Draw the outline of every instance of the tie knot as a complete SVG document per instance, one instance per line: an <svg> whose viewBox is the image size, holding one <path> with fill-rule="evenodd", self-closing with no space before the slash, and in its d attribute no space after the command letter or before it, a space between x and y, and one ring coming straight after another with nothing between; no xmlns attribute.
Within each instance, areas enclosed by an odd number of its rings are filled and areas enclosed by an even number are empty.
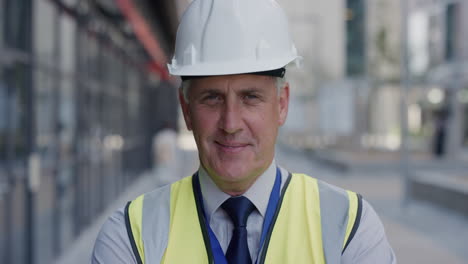
<svg viewBox="0 0 468 264"><path fill-rule="evenodd" d="M237 197L232 197L226 200L222 205L222 207L231 219L235 227L245 227L246 225L248 216L251 214L255 207L251 201L247 198L243 196Z"/></svg>

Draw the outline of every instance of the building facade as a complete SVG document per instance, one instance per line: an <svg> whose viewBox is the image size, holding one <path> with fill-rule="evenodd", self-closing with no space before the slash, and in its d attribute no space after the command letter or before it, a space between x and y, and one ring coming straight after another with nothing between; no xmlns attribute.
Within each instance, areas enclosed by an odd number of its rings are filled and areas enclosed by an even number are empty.
<svg viewBox="0 0 468 264"><path fill-rule="evenodd" d="M127 15L118 3L125 5L127 1L36 0L0 0L0 234L0 262L20 264L52 263L127 185L151 165L151 142L153 134L163 125L165 119L177 120L176 91L174 84L160 71L149 66L154 58L139 38L136 27L128 22ZM170 37L161 30L158 37L167 43L159 43L161 47L173 47ZM165 97L164 103L156 103L158 97Z"/></svg>

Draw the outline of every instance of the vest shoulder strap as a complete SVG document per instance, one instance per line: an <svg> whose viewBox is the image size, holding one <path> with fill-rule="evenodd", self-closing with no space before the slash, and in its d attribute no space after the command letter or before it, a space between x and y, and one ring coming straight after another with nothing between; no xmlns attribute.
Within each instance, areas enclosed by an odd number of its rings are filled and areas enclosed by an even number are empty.
<svg viewBox="0 0 468 264"><path fill-rule="evenodd" d="M320 200L323 242L324 246L324 252L328 263L339 263L339 255L337 255L333 252L339 252L343 253L353 238L359 226L362 209L362 199L360 195L353 192L345 190L329 184L322 181L318 181L320 196ZM335 242L338 238L343 243L340 245Z"/></svg>
<svg viewBox="0 0 468 264"><path fill-rule="evenodd" d="M125 209L125 216L126 228L135 258L138 264L144 264L161 263L167 246L170 220L170 205L171 185L167 185L159 188L138 197L134 200L128 203Z"/></svg>
<svg viewBox="0 0 468 264"><path fill-rule="evenodd" d="M125 208L125 221L127 232L131 246L133 252L135 257L138 264L142 264L146 262L144 262L144 251L143 242L141 237L143 204L144 194L132 201L128 202Z"/></svg>
<svg viewBox="0 0 468 264"><path fill-rule="evenodd" d="M344 252L351 241L354 237L354 236L358 229L360 224L362 213L362 196L359 194L349 191L347 191L348 195L350 199L350 207L348 213L348 222L347 229L344 242L345 241L342 253L344 253Z"/></svg>

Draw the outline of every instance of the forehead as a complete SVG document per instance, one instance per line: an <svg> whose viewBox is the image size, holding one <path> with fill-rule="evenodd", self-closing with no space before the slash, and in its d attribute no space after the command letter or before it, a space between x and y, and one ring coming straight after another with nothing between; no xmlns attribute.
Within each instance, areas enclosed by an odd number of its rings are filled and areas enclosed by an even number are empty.
<svg viewBox="0 0 468 264"><path fill-rule="evenodd" d="M212 76L200 78L195 79L191 80L191 87L196 90L203 89L204 88L209 89L213 89L217 88L221 89L226 88L235 88L239 89L244 88L267 88L271 86L273 89L275 86L275 78L268 76L257 75L251 74L240 74L236 75L232 75Z"/></svg>

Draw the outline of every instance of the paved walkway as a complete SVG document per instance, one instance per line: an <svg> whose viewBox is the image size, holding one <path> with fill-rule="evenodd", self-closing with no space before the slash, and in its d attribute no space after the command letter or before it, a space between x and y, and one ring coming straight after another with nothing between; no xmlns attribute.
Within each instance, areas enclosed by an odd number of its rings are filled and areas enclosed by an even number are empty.
<svg viewBox="0 0 468 264"><path fill-rule="evenodd" d="M140 194L148 191L154 188L154 179L152 174L148 172L143 175L130 186L128 188L119 198L102 213L100 217L95 220L78 238L54 263L55 264L78 264L89 263L91 254L96 237L102 225L109 215L119 208L124 206L130 200L137 197Z"/></svg>
<svg viewBox="0 0 468 264"><path fill-rule="evenodd" d="M119 208L124 206L128 201L132 200L141 194L149 191L155 188L155 177L158 177L153 172L149 171L142 175L112 204L84 231L72 245L72 246L65 251L53 264L78 264L89 263L95 239L102 225L110 214ZM192 172L195 171L198 166L198 160L195 152L191 151L184 151L180 157L180 163L185 165L184 169L179 172L184 175L188 175Z"/></svg>
<svg viewBox="0 0 468 264"><path fill-rule="evenodd" d="M285 168L292 168L296 171L303 171L313 176L344 188L358 192L371 203L380 216L385 226L388 238L395 252L399 263L418 263L433 264L447 263L456 264L468 263L468 219L447 210L421 202L411 201L404 209L401 205L403 186L401 178L397 173L385 171L366 172L366 174L347 174L321 166L298 152L284 150L277 153L277 158Z"/></svg>
<svg viewBox="0 0 468 264"><path fill-rule="evenodd" d="M282 148L277 151L276 157L281 165L296 172L303 172L326 181L361 193L374 207L381 217L386 229L388 237L395 251L399 263L416 263L435 264L446 263L457 264L468 263L468 219L464 218L442 209L419 202L411 202L403 211L400 206L400 200L402 189L400 178L396 173L371 173L363 175L344 174L320 165L299 152ZM154 184L154 175L147 173L136 182L113 204L103 214L87 231L83 233L70 249L63 254L54 264L72 264L85 263L89 261L90 254L95 238L100 227L108 215L134 197L153 188ZM197 165L197 157L195 152L184 154L181 164L188 165L187 171L182 172L188 175Z"/></svg>

